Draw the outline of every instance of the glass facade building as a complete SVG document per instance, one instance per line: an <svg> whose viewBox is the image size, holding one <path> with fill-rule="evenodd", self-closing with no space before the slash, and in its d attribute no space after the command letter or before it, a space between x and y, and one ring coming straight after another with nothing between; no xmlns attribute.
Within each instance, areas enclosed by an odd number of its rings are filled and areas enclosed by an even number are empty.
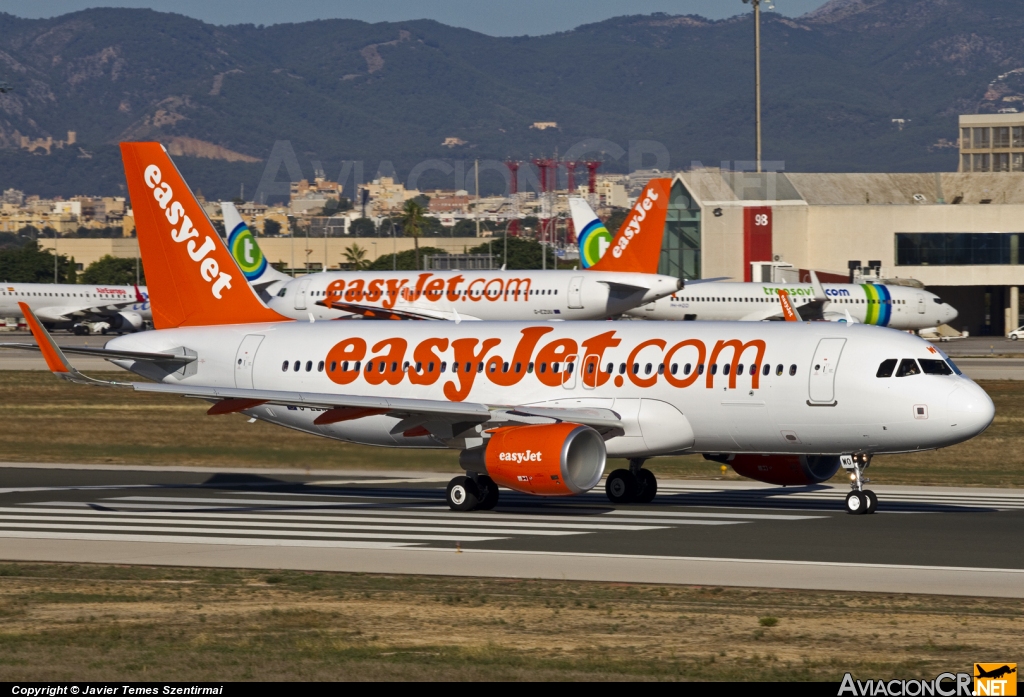
<svg viewBox="0 0 1024 697"><path fill-rule="evenodd" d="M895 233L896 266L954 265L958 266L977 265L1016 265L1020 263L1019 242L1024 233Z"/></svg>
<svg viewBox="0 0 1024 697"><path fill-rule="evenodd" d="M674 276L688 280L699 279L701 275L701 211L699 206L679 179L675 179L671 191L658 273Z"/></svg>

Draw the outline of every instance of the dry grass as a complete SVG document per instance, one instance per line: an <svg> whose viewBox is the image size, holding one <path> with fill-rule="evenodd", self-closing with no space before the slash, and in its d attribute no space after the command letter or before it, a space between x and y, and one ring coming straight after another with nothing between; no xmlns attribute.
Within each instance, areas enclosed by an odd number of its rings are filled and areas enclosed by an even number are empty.
<svg viewBox="0 0 1024 697"><path fill-rule="evenodd" d="M0 681L107 680L212 680L563 679L839 680L848 669L858 678L931 678L943 671L965 671L978 659L1015 661L1024 620L1021 601L877 594L757 590L546 581L44 564L0 564Z"/></svg>
<svg viewBox="0 0 1024 697"><path fill-rule="evenodd" d="M320 438L259 422L250 425L239 415L206 417L207 403L162 395L136 394L120 390L71 385L38 371L0 371L0 419L5 423L2 460L20 462L64 462L139 465L171 465L272 467L419 470L459 473L456 454L451 451L409 451L359 446ZM988 381L981 383L996 403L996 421L985 434L968 442L936 452L875 458L870 473L876 483L990 486L1024 486L1024 473L1013 454L1024 451L1024 391L1020 382ZM662 477L739 480L731 470L722 475L719 465L697 456L655 459L648 465ZM124 380L124 372L110 375Z"/></svg>

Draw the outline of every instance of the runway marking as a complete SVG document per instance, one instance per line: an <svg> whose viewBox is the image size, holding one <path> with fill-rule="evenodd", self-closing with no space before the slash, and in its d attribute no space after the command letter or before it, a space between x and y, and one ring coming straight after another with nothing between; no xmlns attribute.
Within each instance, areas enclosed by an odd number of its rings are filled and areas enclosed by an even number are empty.
<svg viewBox="0 0 1024 697"><path fill-rule="evenodd" d="M233 537L212 537L161 535L139 535L80 533L67 532L53 533L38 531L2 531L0 537L6 538L62 540L114 541L121 542L149 542L199 544L217 544L243 546L278 547L310 547L366 549L414 549L417 543L391 542L380 542L286 539L269 540L257 538Z"/></svg>
<svg viewBox="0 0 1024 697"><path fill-rule="evenodd" d="M7 522L0 525L0 537L4 536L9 528L53 529L60 530L86 530L107 531L124 530L136 532L189 532L195 535L229 533L236 534L250 532L254 535L276 537L313 537L329 539L355 538L360 539L406 539L424 541L479 542L508 539L504 537L469 535L431 535L405 532L395 528L395 534L361 532L345 533L332 533L313 531L283 531L263 529L241 530L226 530L221 528L185 527L174 528L170 527L74 523L68 524L31 522L22 525ZM581 533L565 532L560 535L572 535Z"/></svg>
<svg viewBox="0 0 1024 697"><path fill-rule="evenodd" d="M373 512L374 516L311 516L268 513L264 514L242 513L210 513L202 512L201 519L227 519L289 521L310 521L305 525L298 523L274 523L285 527L309 527L311 523L324 528L325 523L366 522L401 524L416 523L420 525L450 525L466 521L477 527L491 527L524 528L523 534L538 534L530 530L536 528L548 529L555 527L578 530L629 531L640 531L660 529L665 526L561 522L554 526L546 522L522 522L518 520L486 520L479 517L465 518L456 513L434 520L417 517L398 517L393 513ZM35 519L90 520L97 516L110 516L126 522L144 522L148 520L198 518L195 514L180 512L101 511L90 507L86 502L75 506L93 512L89 517L78 516L60 511L60 515L52 515L55 511L45 508L0 508L0 519ZM16 515L1 515L4 513L27 514L52 514L48 516Z"/></svg>

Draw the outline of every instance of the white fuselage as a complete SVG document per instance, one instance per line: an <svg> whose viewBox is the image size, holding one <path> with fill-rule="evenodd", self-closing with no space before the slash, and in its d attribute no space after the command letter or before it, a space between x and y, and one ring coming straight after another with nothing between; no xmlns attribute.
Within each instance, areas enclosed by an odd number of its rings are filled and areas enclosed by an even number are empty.
<svg viewBox="0 0 1024 697"><path fill-rule="evenodd" d="M194 371L161 376L165 383L508 405L536 405L608 408L618 413L626 424L625 432L607 440L608 455L638 457L680 452L826 454L902 452L937 448L969 439L984 430L994 417L992 402L979 386L961 375L923 374L878 379L879 364L888 359L943 360L933 347L918 337L880 327L832 323L746 323L724 322L651 323L568 322L560 323L307 322L168 329L120 337L107 343L111 349L157 352L185 347L198 353ZM244 413L263 420L335 439L392 447L445 447L432 436L391 434L399 419L384 414L323 426L312 424L322 409L261 405ZM121 360L118 365L149 375L144 367Z"/></svg>
<svg viewBox="0 0 1024 697"><path fill-rule="evenodd" d="M568 320L601 319L619 314L679 290L680 282L674 277L651 274L581 271L514 271L328 272L312 274L270 286L269 306L278 313L294 319L335 319L350 315L347 311L325 307L323 303L332 300L346 303L404 311L438 319L525 320L563 319Z"/></svg>
<svg viewBox="0 0 1024 697"><path fill-rule="evenodd" d="M0 318L19 318L24 317L18 303L26 303L43 322L54 325L87 321L98 321L121 312L134 314L145 320L153 320L146 287L139 288L145 302L139 304L134 286L115 286L66 284L0 283Z"/></svg>
<svg viewBox="0 0 1024 697"><path fill-rule="evenodd" d="M628 313L631 317L662 320L715 320L756 321L781 317L782 313L778 294L778 290L786 290L796 310L816 300L812 284L787 284L712 282L695 284ZM827 299L822 310L826 319L843 320L847 311L856 322L909 330L916 330L945 324L954 320L958 312L931 292L912 287L875 284L822 284Z"/></svg>

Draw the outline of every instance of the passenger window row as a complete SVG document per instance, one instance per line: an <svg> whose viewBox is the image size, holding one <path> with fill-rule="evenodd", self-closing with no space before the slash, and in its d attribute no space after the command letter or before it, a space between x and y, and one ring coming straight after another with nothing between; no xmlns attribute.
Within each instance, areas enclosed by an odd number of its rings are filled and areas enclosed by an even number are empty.
<svg viewBox="0 0 1024 697"><path fill-rule="evenodd" d="M367 373L399 372L398 362L372 361L330 362L329 373L340 369L344 372L362 370ZM522 373L523 365L520 361L512 366L509 362L488 361L488 366L483 362L477 362L475 368L477 373L483 373L486 369L491 373L508 373L512 368L515 373ZM449 364L443 360L438 364L432 361L425 365L421 362L412 363L406 360L402 365L401 372L408 372L411 367L418 373L446 372ZM536 367L537 372L544 374L550 369L552 373L559 373L561 369L567 374L572 374L575 368L575 361L570 361L563 364L558 362L541 362ZM307 373L313 371L313 361L292 361L286 360L282 362L282 372L301 372L304 368ZM645 364L642 369L640 363L633 363L630 372L634 375L651 375L655 369L652 363ZM758 364L737 364L736 375L748 374L752 376L758 372ZM682 365L683 376L688 376L695 369L692 363ZM883 368L891 361L885 361L879 369L879 377L889 377L897 359L893 359L889 375L882 375ZM780 377L787 371L782 363L775 366L775 374ZM671 375L678 375L680 365L674 362L668 369ZM730 375L731 363L723 363L721 369L722 375ZM762 375L769 376L773 367L767 363L762 366ZM468 373L474 370L473 362L466 362L461 372ZM610 375L615 372L615 363L608 363L604 372ZM618 374L623 376L627 371L627 363L619 363ZM791 364L787 372L791 377L797 374L797 364ZM712 364L709 369L712 376L719 373L719 364ZM657 365L657 374L662 376L667 368L664 363ZM696 364L697 375L705 374L705 364ZM532 374L535 369L535 362L529 362L526 366L526 372ZM459 373L461 364L452 362L451 373ZM317 372L324 372L326 365L323 360L316 365ZM591 363L587 368L587 374L593 374L595 365Z"/></svg>
<svg viewBox="0 0 1024 697"><path fill-rule="evenodd" d="M955 372L947 361L939 359L912 359L906 358L901 360L893 358L885 360L881 363L876 373L876 377L882 378L899 377L904 377L921 374L936 375L950 375Z"/></svg>

